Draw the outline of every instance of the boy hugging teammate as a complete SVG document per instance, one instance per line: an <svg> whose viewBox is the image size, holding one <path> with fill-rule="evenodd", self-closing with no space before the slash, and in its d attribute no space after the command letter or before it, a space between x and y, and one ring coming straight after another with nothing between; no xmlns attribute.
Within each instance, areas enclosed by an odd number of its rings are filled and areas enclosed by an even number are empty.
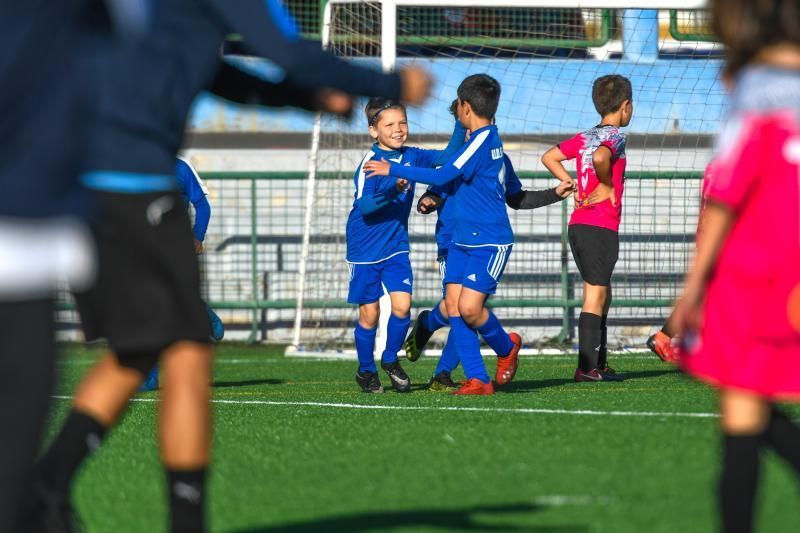
<svg viewBox="0 0 800 533"><path fill-rule="evenodd" d="M368 178L366 168L371 160L388 160L399 166L412 165L430 167L447 152L404 146L408 136L408 125L405 107L398 101L375 97L367 105L365 111L370 135L376 140L354 174L355 193L353 206L347 222L347 259L350 275L348 303L359 305L359 318L355 327L354 335L359 364L356 380L364 393L383 393L383 388L378 376L373 354L380 309L379 300L386 288L391 300L391 315L388 322L386 347L381 356L381 367L388 375L395 390L399 392L409 392L411 384L409 377L398 362L397 354L401 347L410 323L410 310L413 276L409 256L408 219L414 196L414 184L394 177ZM460 147L458 142L453 149Z"/></svg>
<svg viewBox="0 0 800 533"><path fill-rule="evenodd" d="M621 217L625 165L625 135L619 128L629 124L632 114L632 88L629 79L619 75L607 75L599 78L593 83L592 100L601 118L600 124L557 145L544 154L541 161L555 177L563 181L573 180L562 164L563 160L576 159L577 175L577 191L575 197L575 208L570 219L568 232L570 248L584 283L584 299L579 321L579 362L574 377L575 381L622 381L622 377L607 365L607 317L612 298L611 278L619 253L619 228Z"/></svg>
<svg viewBox="0 0 800 533"><path fill-rule="evenodd" d="M464 78L458 89L457 118L471 133L469 141L439 169L423 168L423 165L409 167L393 162L372 160L362 166L368 177L387 176L440 186L455 181L459 185L450 199L454 203L455 234L447 256L445 281L446 287L445 303L451 329L447 344L454 343L468 381L454 394L487 395L495 392L483 361L476 330L499 355L497 373L511 380L516 369L521 340L518 335L506 333L496 316L484 306L487 297L495 292L513 246L513 234L506 210L505 193L505 163L502 143L493 120L500 99L500 84L490 76L479 74Z"/></svg>

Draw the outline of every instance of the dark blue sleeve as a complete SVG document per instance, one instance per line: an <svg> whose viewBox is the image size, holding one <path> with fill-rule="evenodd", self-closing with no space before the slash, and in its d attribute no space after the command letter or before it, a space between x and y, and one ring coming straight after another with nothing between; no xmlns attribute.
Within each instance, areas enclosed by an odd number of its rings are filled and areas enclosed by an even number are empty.
<svg viewBox="0 0 800 533"><path fill-rule="evenodd" d="M466 128L456 119L453 132L447 146L439 154L437 158L433 161L432 166L436 167L441 166L448 162L458 151L465 144Z"/></svg>
<svg viewBox="0 0 800 533"><path fill-rule="evenodd" d="M227 62L223 61L212 84L209 88L211 92L220 97L236 103L251 105L259 105L273 107L291 106L312 111L319 110L319 100L317 96L317 90L298 87L292 84L288 79L278 83L272 82L253 75Z"/></svg>
<svg viewBox="0 0 800 533"><path fill-rule="evenodd" d="M505 189L507 197L513 196L522 191L522 186L520 181L508 156L504 154Z"/></svg>
<svg viewBox="0 0 800 533"><path fill-rule="evenodd" d="M398 164L392 163L390 169L390 176L404 178L411 181L433 185L443 185L450 182L461 175L461 171L451 164L447 164L437 169L408 166L408 167Z"/></svg>
<svg viewBox="0 0 800 533"><path fill-rule="evenodd" d="M194 237L200 242L204 241L211 214L211 208L206 196L204 194L202 197L193 203L195 215L193 230Z"/></svg>
<svg viewBox="0 0 800 533"><path fill-rule="evenodd" d="M401 96L401 83L398 73L382 73L371 68L358 66L323 50L320 43L300 39L296 32L288 29L296 26L284 8L275 0L206 0L222 21L226 32L240 34L243 39L242 47L249 53L272 60L286 72L286 76L297 86L307 88L322 86L341 90L348 93L366 96L380 96L397 99Z"/></svg>

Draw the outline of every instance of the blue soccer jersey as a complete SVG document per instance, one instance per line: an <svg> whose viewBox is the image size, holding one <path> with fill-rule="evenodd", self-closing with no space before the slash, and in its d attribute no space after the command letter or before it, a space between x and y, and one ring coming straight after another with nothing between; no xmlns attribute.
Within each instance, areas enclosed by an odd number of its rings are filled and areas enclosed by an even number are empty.
<svg viewBox="0 0 800 533"><path fill-rule="evenodd" d="M187 208L191 203L194 207L195 215L193 230L194 237L201 242L204 240L210 218L210 206L206 198L208 191L198 175L188 162L181 158L177 158L175 172L179 190L182 195Z"/></svg>
<svg viewBox="0 0 800 533"><path fill-rule="evenodd" d="M435 150L427 150L411 147L405 147L397 151L385 151L374 144L359 165L354 176L355 193L353 206L348 219L346 231L347 247L347 261L351 263L377 263L398 254L409 252L408 221L414 195L413 182L407 191L398 192L395 185L398 178L387 176L367 179L362 168L367 161L384 159L400 166L422 166L429 167L440 152Z"/></svg>
<svg viewBox="0 0 800 533"><path fill-rule="evenodd" d="M408 167L392 163L390 175L433 185L443 185L456 179L460 180L456 194L450 199L455 201L454 211L455 227L454 244L470 247L513 244L513 234L506 210L506 167L502 144L496 126L488 125L473 132L470 139L447 164L438 169L428 169L417 166Z"/></svg>

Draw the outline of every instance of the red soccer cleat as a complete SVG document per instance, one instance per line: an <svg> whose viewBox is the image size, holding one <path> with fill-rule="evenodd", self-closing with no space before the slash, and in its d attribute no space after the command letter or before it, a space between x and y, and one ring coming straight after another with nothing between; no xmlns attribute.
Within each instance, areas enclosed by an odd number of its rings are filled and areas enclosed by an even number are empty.
<svg viewBox="0 0 800 533"><path fill-rule="evenodd" d="M454 395L493 395L495 391L491 382L485 383L476 378L468 379L458 390L450 393Z"/></svg>
<svg viewBox="0 0 800 533"><path fill-rule="evenodd" d="M521 348L522 340L520 334L513 332L508 335L514 344L513 348L507 356L497 356L497 365L495 377L495 382L499 385L506 385L512 381L518 369L518 355Z"/></svg>
<svg viewBox="0 0 800 533"><path fill-rule="evenodd" d="M671 338L662 331L658 331L656 334L648 338L647 343L648 347L663 361L668 363L675 364L679 363L679 356L677 352L673 347L671 342Z"/></svg>

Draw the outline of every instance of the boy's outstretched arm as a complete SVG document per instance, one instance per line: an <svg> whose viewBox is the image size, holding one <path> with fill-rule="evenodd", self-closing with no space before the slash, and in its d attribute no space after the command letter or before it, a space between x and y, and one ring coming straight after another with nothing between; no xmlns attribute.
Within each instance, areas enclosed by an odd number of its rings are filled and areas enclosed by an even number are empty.
<svg viewBox="0 0 800 533"><path fill-rule="evenodd" d="M558 146L553 146L542 156L541 161L548 170L558 179L563 182L566 181L574 181L574 179L566 170L562 162L571 158L564 154Z"/></svg>
<svg viewBox="0 0 800 533"><path fill-rule="evenodd" d="M568 197L573 191L573 185L572 181L564 181L556 187L551 189L536 191L521 191L513 195L506 197L506 204L514 210L524 209L522 210L540 208L560 201Z"/></svg>
<svg viewBox="0 0 800 533"><path fill-rule="evenodd" d="M320 43L301 39L296 24L279 0L204 0L222 23L226 31L240 34L243 39L242 47L249 53L272 60L299 86L309 88L324 86L363 96L378 96L400 99L412 105L419 105L425 101L430 93L431 77L423 70L417 67L402 68L396 73L385 73L341 59L322 49Z"/></svg>
<svg viewBox="0 0 800 533"><path fill-rule="evenodd" d="M347 117L352 113L353 98L343 92L331 89L322 88L310 89L299 87L288 79L275 83L251 74L224 60L209 90L217 96L236 103L274 107L290 106L311 111L324 111Z"/></svg>
<svg viewBox="0 0 800 533"><path fill-rule="evenodd" d="M443 166L437 169L406 166L394 163L390 163L381 158L381 161L372 160L366 163L363 168L368 179L377 176L386 176L390 175L411 181L433 185L444 185L457 178L462 172L453 165L449 164Z"/></svg>

